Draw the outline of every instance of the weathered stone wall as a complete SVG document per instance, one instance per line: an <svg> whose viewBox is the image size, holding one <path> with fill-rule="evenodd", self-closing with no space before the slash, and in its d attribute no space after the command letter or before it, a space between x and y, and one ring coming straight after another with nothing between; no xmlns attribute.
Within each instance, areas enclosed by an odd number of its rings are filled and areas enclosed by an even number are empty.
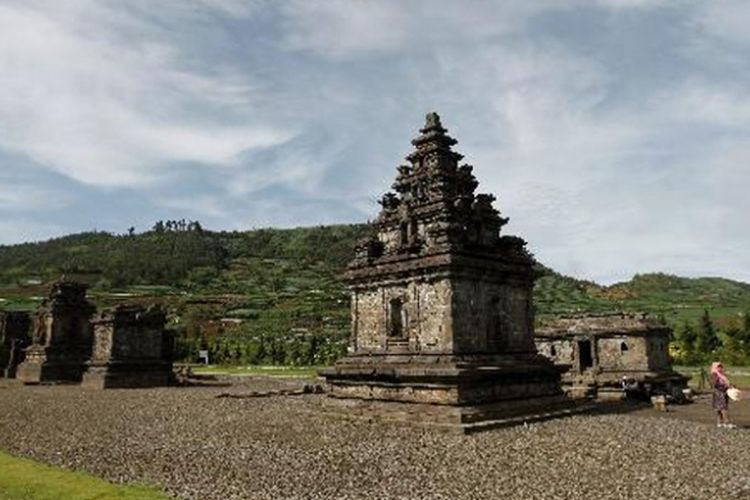
<svg viewBox="0 0 750 500"><path fill-rule="evenodd" d="M127 360L135 359L144 360L152 359L159 360L163 359L165 314L163 310L158 307L146 308L139 306L120 306L108 311L103 312L92 321L94 332L94 342L92 359L96 361L106 361L110 359Z"/></svg>
<svg viewBox="0 0 750 500"><path fill-rule="evenodd" d="M162 359L162 331L157 327L135 324L119 325L115 331L115 325L110 322L96 324L94 330L94 347L92 359L96 360L121 359Z"/></svg>
<svg viewBox="0 0 750 500"><path fill-rule="evenodd" d="M603 371L629 371L633 370L644 371L649 370L648 345L646 337L628 336L615 336L613 337L596 337L596 344L599 368Z"/></svg>
<svg viewBox="0 0 750 500"><path fill-rule="evenodd" d="M173 339L164 329L165 319L165 312L158 307L148 308L137 306L120 306L109 311L105 311L93 320L94 330L93 356L83 380L85 386L95 388L122 387L144 387L166 385L169 381L171 370L171 350L168 343Z"/></svg>
<svg viewBox="0 0 750 500"><path fill-rule="evenodd" d="M555 364L570 365L574 371L578 369L578 362L576 350L576 344L573 340L563 339L552 340L544 339L536 339L536 345L538 352L555 362Z"/></svg>
<svg viewBox="0 0 750 500"><path fill-rule="evenodd" d="M400 284L385 284L379 288L356 289L352 295L353 347L355 351L386 351L390 342L401 340L407 341L410 351L428 353L490 353L520 351L526 352L533 349L532 316L530 304L531 294L529 289L522 286L479 280L441 278L436 280L416 279Z"/></svg>
<svg viewBox="0 0 750 500"><path fill-rule="evenodd" d="M452 299L454 292L448 280L443 279L434 281L418 282L414 291L418 308L417 320L410 331L417 339L415 347L422 352L431 353L452 352L454 348L454 315L452 311Z"/></svg>
<svg viewBox="0 0 750 500"><path fill-rule="evenodd" d="M529 351L533 344L533 336L531 327L530 290L519 285L501 284L484 280L469 280L463 279L454 281L453 307L454 311L455 352L464 353L489 353L515 351Z"/></svg>
<svg viewBox="0 0 750 500"><path fill-rule="evenodd" d="M84 313L74 310L67 310L63 315L53 316L50 314L45 314L43 318L43 328L46 328L48 333L51 344L75 346L89 346L92 342L92 330L89 323L89 317Z"/></svg>
<svg viewBox="0 0 750 500"><path fill-rule="evenodd" d="M386 300L382 289L355 290L352 295L352 307L354 350L359 351L368 351L385 350L386 344Z"/></svg>
<svg viewBox="0 0 750 500"><path fill-rule="evenodd" d="M435 281L419 280L412 280L402 284L383 285L379 288L356 289L352 295L353 335L355 351L386 351L390 340L407 340L410 351L442 353L452 351L451 298L453 294L448 279L440 279ZM400 304L400 314L393 308ZM401 328L396 328L398 320Z"/></svg>

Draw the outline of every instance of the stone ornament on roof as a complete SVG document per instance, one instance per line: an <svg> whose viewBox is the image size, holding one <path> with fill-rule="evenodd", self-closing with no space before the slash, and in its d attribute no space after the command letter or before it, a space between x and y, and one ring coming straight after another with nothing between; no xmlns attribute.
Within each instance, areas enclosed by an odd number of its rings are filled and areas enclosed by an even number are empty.
<svg viewBox="0 0 750 500"><path fill-rule="evenodd" d="M451 149L458 142L449 136L437 113L427 113L424 127L420 129L420 135L411 141L415 148L406 158L409 163L400 166L391 190L380 198L381 210L375 222L376 236L358 244L357 255L352 267L366 265L374 259L402 254L423 255L454 251L463 251L502 254L507 258L529 259L530 255L525 248L525 241L517 237L499 235L502 227L508 222L494 207L495 195L476 192L478 184L471 165L460 163L464 156Z"/></svg>

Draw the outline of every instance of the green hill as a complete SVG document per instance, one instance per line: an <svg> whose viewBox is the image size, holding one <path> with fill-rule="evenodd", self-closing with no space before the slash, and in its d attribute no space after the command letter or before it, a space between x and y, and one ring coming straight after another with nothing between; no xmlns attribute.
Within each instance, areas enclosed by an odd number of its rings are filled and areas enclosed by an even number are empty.
<svg viewBox="0 0 750 500"><path fill-rule="evenodd" d="M92 284L91 295L101 307L123 302L163 302L170 310L172 327L179 331L181 354L187 356L200 346L211 350L216 360L240 363L305 364L326 363L344 351L349 327L348 295L340 278L347 263L351 258L355 241L368 233L367 225L341 225L286 229L262 229L240 232L217 232L205 230L197 223L172 221L157 223L151 231L138 234L117 235L101 232L82 233L37 243L0 246L0 309L32 309L45 293L46 284L62 275ZM541 265L534 296L538 319L558 314L611 311L644 311L660 315L673 325L698 318L707 309L719 325L750 309L750 284L719 278L685 278L658 273L637 275L632 280L607 287L561 275Z"/></svg>

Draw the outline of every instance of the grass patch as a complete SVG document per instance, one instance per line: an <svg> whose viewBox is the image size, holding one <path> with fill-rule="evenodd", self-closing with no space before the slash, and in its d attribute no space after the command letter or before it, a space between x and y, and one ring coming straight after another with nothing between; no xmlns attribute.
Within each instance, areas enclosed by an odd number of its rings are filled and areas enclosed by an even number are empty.
<svg viewBox="0 0 750 500"><path fill-rule="evenodd" d="M323 367L309 366L294 367L280 366L261 366L257 365L241 366L211 365L193 367L193 372L197 374L216 375L235 375L258 376L265 376L285 378L313 378L317 376L317 371Z"/></svg>
<svg viewBox="0 0 750 500"><path fill-rule="evenodd" d="M168 497L152 487L113 484L91 475L42 464L28 459L18 458L0 451L0 500L59 500L166 500Z"/></svg>
<svg viewBox="0 0 750 500"><path fill-rule="evenodd" d="M32 311L39 306L41 299L37 299L28 297L10 297L6 298L4 296L0 302L0 310L7 311Z"/></svg>
<svg viewBox="0 0 750 500"><path fill-rule="evenodd" d="M673 369L683 374L691 377L688 383L691 387L701 388L702 383L701 379L704 378L702 389L708 389L710 385L708 378L710 371L709 367L693 366L677 366ZM738 366L736 367L726 367L725 370L728 377L734 385L741 389L750 390L750 367L744 366ZM704 368L704 376L701 375L701 368Z"/></svg>

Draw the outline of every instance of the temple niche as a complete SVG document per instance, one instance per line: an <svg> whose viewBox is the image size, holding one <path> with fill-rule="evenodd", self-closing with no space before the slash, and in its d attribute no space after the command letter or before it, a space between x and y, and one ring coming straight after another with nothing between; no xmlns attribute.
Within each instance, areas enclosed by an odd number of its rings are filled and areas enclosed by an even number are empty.
<svg viewBox="0 0 750 500"><path fill-rule="evenodd" d="M16 377L26 383L59 382L80 382L87 361L91 355L92 334L89 320L95 311L95 306L86 299L87 285L75 282L60 281L53 284L48 295L34 315L32 343L25 351L25 361L18 366Z"/></svg>
<svg viewBox="0 0 750 500"><path fill-rule="evenodd" d="M409 163L399 166L393 189L380 199L382 209L373 226L374 236L358 243L346 277L351 292L352 326L349 354L321 373L326 379L330 396L346 403L350 411L384 410L384 417L470 428L481 426L483 422L523 418L542 409L548 410L567 404L560 389L560 371L548 360L538 354L534 343L532 293L534 281L533 260L521 238L499 234L507 221L493 206L494 195L475 193L478 184L470 165L460 164L462 155L452 150L457 141L448 136L436 113L429 113L418 137L411 142L416 149L406 157Z"/></svg>
<svg viewBox="0 0 750 500"><path fill-rule="evenodd" d="M146 307L135 305L122 305L96 315L92 322L93 330L93 350L91 359L87 364L87 370L83 377L83 385L92 388L128 388L166 386L171 381L172 365L173 337L171 333L165 330L166 314L162 308L157 306Z"/></svg>

